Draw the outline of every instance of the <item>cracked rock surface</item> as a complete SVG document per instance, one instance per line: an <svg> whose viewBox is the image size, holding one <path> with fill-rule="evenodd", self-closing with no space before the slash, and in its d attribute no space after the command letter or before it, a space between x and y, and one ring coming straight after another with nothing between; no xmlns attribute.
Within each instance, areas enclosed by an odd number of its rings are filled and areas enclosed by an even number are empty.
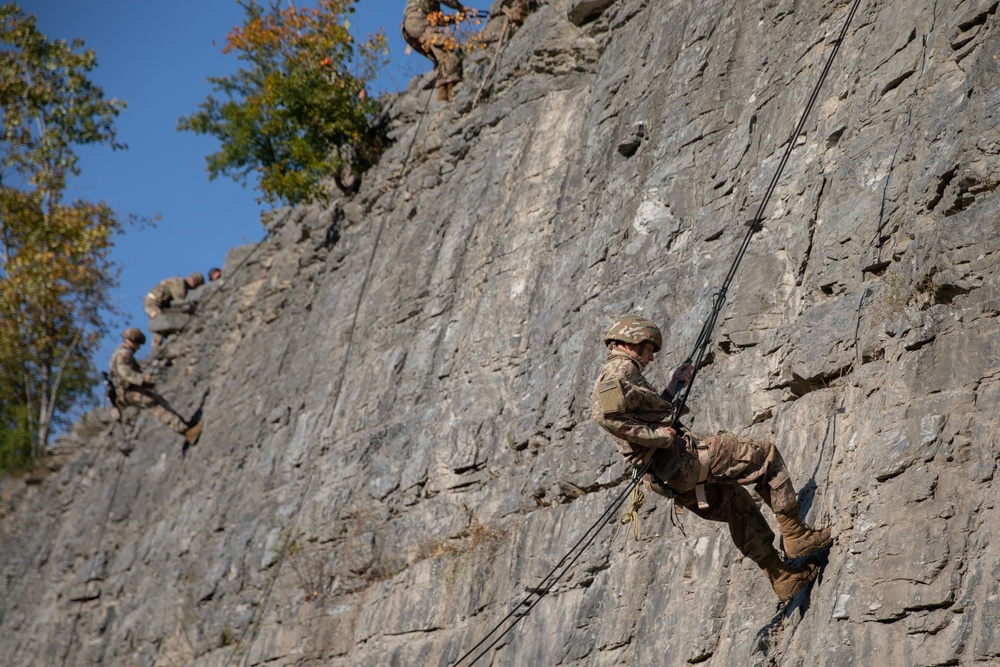
<svg viewBox="0 0 1000 667"><path fill-rule="evenodd" d="M45 474L0 485L0 665L278 666L452 665L543 579L625 487L629 475L609 440L589 418L591 385L605 356L600 335L614 316L636 310L661 323L667 344L646 376L660 387L689 352L789 140L796 146L733 284L689 402L694 430L774 438L788 462L807 522L832 525L836 542L822 557L823 573L808 593L779 608L764 576L734 549L724 526L683 514L674 526L666 498L647 497L638 542L605 530L553 589L480 665L973 665L1000 662L1000 550L995 473L1000 446L1000 121L1000 41L996 1L874 0L862 3L801 136L789 137L851 8L844 0L743 2L543 1L505 45L485 83L492 50L473 58L450 106L430 99L422 76L386 104L392 146L349 200L273 212L261 246L232 249L221 281L207 285L191 325L170 339L171 364L157 370L158 387L186 417L201 407L207 422L198 445L189 449L151 417L129 412L131 456L118 454L124 432L93 413L59 441ZM644 133L627 156L618 149L640 123Z"/></svg>

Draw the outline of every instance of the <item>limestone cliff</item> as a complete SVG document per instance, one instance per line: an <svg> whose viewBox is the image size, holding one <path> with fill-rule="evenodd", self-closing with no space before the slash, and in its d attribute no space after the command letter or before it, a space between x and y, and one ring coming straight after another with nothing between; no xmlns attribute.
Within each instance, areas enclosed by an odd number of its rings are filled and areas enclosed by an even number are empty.
<svg viewBox="0 0 1000 667"><path fill-rule="evenodd" d="M355 195L329 207L276 211L262 245L232 250L223 284L211 284L193 323L170 344L171 364L158 370L158 386L186 416L200 407L208 420L199 444L190 449L148 415L130 415L135 451L127 458L117 452L124 436L92 415L58 445L66 463L36 485L10 480L3 486L0 664L19 665L447 665L471 648L559 561L625 485L628 474L606 435L589 419L589 391L605 354L599 336L613 316L634 309L662 323L669 344L647 374L657 384L687 355L850 9L847 1L552 0L541 4L498 54L484 50L450 106L435 101L424 76L388 105L392 146ZM604 532L549 594L478 665L968 665L1000 662L1000 518L996 513L1000 386L1000 195L1000 43L995 0L864 0L741 266L690 400L693 428L773 437L786 456L810 522L831 524L837 537L810 592L780 608L761 573L734 550L725 528L684 513L673 526L671 504L655 496L642 508L639 542Z"/></svg>

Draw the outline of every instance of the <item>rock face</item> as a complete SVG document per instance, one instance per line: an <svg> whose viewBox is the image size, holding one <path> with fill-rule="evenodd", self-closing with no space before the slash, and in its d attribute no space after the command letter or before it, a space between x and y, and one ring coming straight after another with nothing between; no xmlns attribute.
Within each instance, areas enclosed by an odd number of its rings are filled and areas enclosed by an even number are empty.
<svg viewBox="0 0 1000 667"><path fill-rule="evenodd" d="M38 484L4 483L0 544L4 595L0 597L0 662L4 665L446 665L468 652L544 578L626 486L628 473L607 436L589 419L589 393L604 356L599 335L615 315L636 310L662 323L668 345L646 375L659 386L690 350L848 13L849 2L551 1L541 5L505 45L480 90L493 50L483 51L450 107L429 99L420 79L389 105L394 144L349 202L275 212L261 246L232 250L222 280L207 286L192 325L170 339L172 364L158 370L158 387L186 417L201 408L207 421L198 446L188 449L149 415L129 413L132 455L121 456L122 429L81 429L60 445L74 456ZM814 587L782 608L757 568L734 550L725 527L684 514L674 521L666 498L647 498L638 542L604 530L545 598L476 664L502 665L973 665L1000 661L1000 548L995 475L1000 437L1000 195L1000 38L994 1L872 0L861 5L736 277L690 399L692 427L774 438L788 462L809 522L832 525L836 538Z"/></svg>

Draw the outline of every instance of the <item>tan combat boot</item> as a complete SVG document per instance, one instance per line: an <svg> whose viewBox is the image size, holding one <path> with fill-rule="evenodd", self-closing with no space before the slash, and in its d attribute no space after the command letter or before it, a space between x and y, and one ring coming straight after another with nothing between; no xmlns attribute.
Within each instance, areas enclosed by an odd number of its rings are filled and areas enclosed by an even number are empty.
<svg viewBox="0 0 1000 667"><path fill-rule="evenodd" d="M829 527L819 530L810 529L800 521L797 509L793 514L775 514L782 535L784 552L789 559L793 559L805 556L827 547L832 543L831 531Z"/></svg>
<svg viewBox="0 0 1000 667"><path fill-rule="evenodd" d="M185 439L188 444L192 446L196 444L203 428L204 420L202 419L196 423L188 427L183 433Z"/></svg>
<svg viewBox="0 0 1000 667"><path fill-rule="evenodd" d="M437 95L439 101L450 101L450 84L445 83L438 86L438 97Z"/></svg>
<svg viewBox="0 0 1000 667"><path fill-rule="evenodd" d="M776 552L773 552L760 566L767 576L776 595L782 603L789 601L800 592L809 586L819 573L818 565L807 563L801 566L789 566L782 561Z"/></svg>

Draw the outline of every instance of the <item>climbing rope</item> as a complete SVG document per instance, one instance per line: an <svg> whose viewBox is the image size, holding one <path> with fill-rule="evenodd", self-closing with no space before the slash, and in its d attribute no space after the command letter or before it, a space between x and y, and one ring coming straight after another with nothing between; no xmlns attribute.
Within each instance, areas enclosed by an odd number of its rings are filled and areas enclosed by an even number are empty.
<svg viewBox="0 0 1000 667"><path fill-rule="evenodd" d="M693 364L693 370L689 383L675 397L672 424L677 426L697 374L705 355L720 312L725 302L727 293L754 234L758 231L763 221L763 215L786 165L795 146L797 138L802 134L806 121L815 103L860 3L860 0L854 0L843 26L802 114L795 128L788 139L786 148L739 249L722 284L713 296L713 305L692 351L687 360Z"/></svg>
<svg viewBox="0 0 1000 667"><path fill-rule="evenodd" d="M507 33L511 23L509 17L505 16L501 36L497 44L496 50L486 71L474 98L472 102L471 108L475 109L485 86L490 77L497 62L501 51L506 41Z"/></svg>
<svg viewBox="0 0 1000 667"><path fill-rule="evenodd" d="M645 496L640 484L635 484L632 489L631 500L629 508L623 513L619 519L619 524L612 539L612 543L616 540L618 535L622 528L627 526L625 534L626 543L630 534L638 542L640 538L639 516L638 512L645 503Z"/></svg>
<svg viewBox="0 0 1000 667"><path fill-rule="evenodd" d="M479 642L460 657L452 666L457 667L481 646L509 620L514 619L498 636L481 650L468 664L473 665L493 647L529 613L566 573L597 537L604 525L612 521L615 514L641 479L641 475L634 475L627 486L612 502L602 514L584 533L563 557L537 585L533 587L532 591L514 606L511 611L492 628Z"/></svg>
<svg viewBox="0 0 1000 667"><path fill-rule="evenodd" d="M122 473L124 469L127 457L121 457L118 461L117 470L107 509L104 514L89 574L83 584L85 589L96 577L102 547L110 514L114 504ZM83 612L83 606L88 600L85 593L78 601L77 612L74 616L71 626L65 654L63 656L62 664L65 665L70 654L75 640L77 627ZM108 433L114 430L115 424L121 425L126 438L125 446L129 447L134 436L135 425L133 425L132 434L125 432L124 426L120 422L116 422L111 425Z"/></svg>
<svg viewBox="0 0 1000 667"><path fill-rule="evenodd" d="M353 313L348 341L343 358L338 381L335 390L335 400L328 425L333 423L341 402L343 385L352 348L354 344L357 322L374 263L376 254L384 229L388 213L392 210L396 194L399 188L399 183L392 189L388 204L384 209L374 241ZM274 587L279 577L284 558L278 559L261 598L255 606L255 611L249 623L240 635L235 644L235 648L223 666L229 667L233 657L242 653L243 665L257 636L267 607L272 596ZM294 522L292 529L287 532L285 540L278 554L287 554L291 543L298 530L298 526L302 508L320 466L313 466L293 514ZM402 178L408 163L422 123L434 91L431 89L402 162L399 177Z"/></svg>
<svg viewBox="0 0 1000 667"><path fill-rule="evenodd" d="M689 383L675 396L672 426L677 427L693 383L710 341L713 330L733 279L752 238L762 222L764 213L792 151L823 85L859 5L861 0L855 0L848 14L842 29L826 62L799 121L787 142L787 146L776 171L763 197L747 233L719 290L713 295L713 306L704 324L688 361L693 363L694 368ZM517 616L509 626L475 656L469 664L473 665L493 647L525 617L552 588L593 541L608 517L620 507L626 495L638 486L639 482L652 466L652 457L640 469L633 469L631 482L588 531L535 589L538 597L522 612L518 611L530 597L523 600L482 639L454 663L456 667L487 641L510 617ZM586 537L586 543L556 576L556 572L583 542ZM631 512L620 520L620 525L630 523L638 515L630 516Z"/></svg>
<svg viewBox="0 0 1000 667"><path fill-rule="evenodd" d="M91 450L89 459L83 465L84 470L90 467L102 452L111 434L115 429L116 425L124 427L120 422L112 422L104 431L97 445ZM48 541L60 520L56 515L39 537L31 557L26 562L35 564L42 549ZM0 664L13 664L13 660L18 654L23 644L23 633L26 627L21 627L18 632L18 641L8 643L9 652L5 653L5 658ZM86 476L81 472L69 493L69 500L62 505L68 506L72 505ZM104 527L102 527L102 541ZM91 580L93 577L93 572L91 572Z"/></svg>
<svg viewBox="0 0 1000 667"><path fill-rule="evenodd" d="M210 294L208 298L198 303L198 307L203 309L219 294L223 293L228 284L263 246L270 236L270 230L264 236L241 260L234 269L226 274L220 281L219 288ZM138 423L131 423L131 435L122 421L124 417L124 409L131 406L114 406L119 412L120 418L114 421L105 434L105 440L114 429L116 424L122 427L124 438L123 451L131 451L132 443ZM192 316L180 329L172 334L163 345L154 351L150 372L155 372L159 363L165 359L164 354L171 344L195 321L196 317ZM106 530L107 522L116 494L121 475L124 468L124 460L119 465L107 511L101 526L95 558L94 567L97 563ZM82 613L82 605L85 600L80 600L81 606L74 618L71 628L69 647L63 661L64 665L72 645L78 621ZM90 576L85 584L94 579L93 566Z"/></svg>
<svg viewBox="0 0 1000 667"><path fill-rule="evenodd" d="M92 563L88 577L83 583L85 589L91 582L95 580L97 567L100 562L101 549L106 532L107 525L117 492L127 457L121 457L118 461L117 471L107 509L102 522ZM72 650L78 624L83 612L83 606L88 600L85 593L78 601L77 612L74 616L70 630L69 637L62 663L64 666Z"/></svg>
<svg viewBox="0 0 1000 667"><path fill-rule="evenodd" d="M58 522L58 515L49 524L39 537L31 557L26 562L32 564L36 562L43 546L47 543ZM18 642L8 642L9 653L5 653L5 658L1 665L14 664L13 658L17 656L23 642L21 636L25 629L22 625L18 632ZM81 474L70 491L68 504L72 504L86 475ZM114 423L106 430L102 439L102 444L106 441L109 434L114 428ZM92 465L96 456L92 454L84 467ZM96 450L100 451L103 447L99 446ZM15 595L11 590L10 595Z"/></svg>

